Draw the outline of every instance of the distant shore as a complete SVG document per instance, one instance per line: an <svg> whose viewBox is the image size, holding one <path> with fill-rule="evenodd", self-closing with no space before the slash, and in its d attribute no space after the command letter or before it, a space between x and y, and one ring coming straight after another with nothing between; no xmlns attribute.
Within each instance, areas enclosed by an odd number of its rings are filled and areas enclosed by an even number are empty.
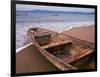
<svg viewBox="0 0 100 77"><path fill-rule="evenodd" d="M63 34L72 36L80 39L85 40L90 42L95 43L95 28L92 24L92 26L87 26L83 27L85 26L73 28L69 30L64 30L66 31L60 32Z"/></svg>

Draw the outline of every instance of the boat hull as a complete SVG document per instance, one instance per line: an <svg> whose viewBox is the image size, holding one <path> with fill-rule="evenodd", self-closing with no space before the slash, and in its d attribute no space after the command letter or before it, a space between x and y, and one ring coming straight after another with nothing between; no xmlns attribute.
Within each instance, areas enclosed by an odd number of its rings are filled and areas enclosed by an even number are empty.
<svg viewBox="0 0 100 77"><path fill-rule="evenodd" d="M35 43L31 37L35 35L29 32L28 33L30 37L32 40L33 44L35 44L40 51L41 53L44 57L58 68L63 71L70 70L75 70L82 69L79 67L83 66L90 61L91 57L91 54L95 53L94 52L94 44L87 41L82 40L69 36L58 33L51 31L43 29L38 28L38 30L45 32L50 33L50 37L48 36L47 36L49 40L46 39L47 40L43 40L46 38L45 37L41 37L43 38L42 41L46 42L44 41L48 42L43 45L40 45L36 39L35 38ZM53 54L59 53L57 54L61 53L63 52L61 51L62 49L66 50L64 52L68 52L72 55L68 56L68 54L65 54L65 58L63 58L63 59L58 57L55 55ZM60 54L60 57L63 55Z"/></svg>

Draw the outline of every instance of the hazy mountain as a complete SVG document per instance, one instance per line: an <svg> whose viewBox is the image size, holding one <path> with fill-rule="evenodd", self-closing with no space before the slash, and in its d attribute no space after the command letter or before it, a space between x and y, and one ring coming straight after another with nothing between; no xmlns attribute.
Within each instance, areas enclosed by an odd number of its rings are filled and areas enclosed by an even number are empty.
<svg viewBox="0 0 100 77"><path fill-rule="evenodd" d="M82 14L86 13L93 14L93 12L76 12L72 11L74 12L70 11L72 12L68 11L56 11L44 10L27 10L29 11L25 10L17 10L17 12L26 12L27 14L27 12L40 13L84 13Z"/></svg>

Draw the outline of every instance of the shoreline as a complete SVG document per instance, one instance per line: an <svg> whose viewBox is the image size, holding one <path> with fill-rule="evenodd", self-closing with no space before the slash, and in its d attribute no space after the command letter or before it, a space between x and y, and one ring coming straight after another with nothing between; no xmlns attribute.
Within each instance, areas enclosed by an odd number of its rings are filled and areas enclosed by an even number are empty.
<svg viewBox="0 0 100 77"><path fill-rule="evenodd" d="M94 43L93 39L94 40L93 37L96 37L94 36L94 25L77 25L76 27L70 27L70 28L66 28L65 30L62 31L58 31L58 33L64 33L65 35L69 35L77 38L85 40L85 37L88 35L89 36L90 33L90 36L92 38L92 40L89 41L89 40L86 40L87 41ZM29 43L28 43L17 48L16 48L16 50L19 50L20 48L23 48L24 46L27 46ZM80 38L80 36L78 34L79 33L81 35L86 36L82 38ZM84 31L87 31L84 34ZM87 30L87 28L89 29ZM56 33L57 31L55 31ZM78 33L77 31L79 31ZM54 31L54 30L51 30ZM90 30L88 31L88 30ZM75 33L77 33L75 34ZM91 33L93 33L91 34ZM91 28L91 29L90 29ZM79 30L80 29L80 30ZM90 32L89 31L90 31ZM87 33L86 33L87 32ZM93 34L93 35L92 34ZM26 42L25 43L26 43Z"/></svg>
<svg viewBox="0 0 100 77"><path fill-rule="evenodd" d="M87 27L93 27L95 25L91 24L86 25L85 23L85 25L81 24L83 25L78 25L75 27L71 26L67 29L62 31L63 32L64 31L68 31L75 28Z"/></svg>
<svg viewBox="0 0 100 77"><path fill-rule="evenodd" d="M61 33L67 35L72 36L79 39L85 40L90 42L95 43L95 26L91 25L92 26L88 26L76 27L69 30L62 31Z"/></svg>

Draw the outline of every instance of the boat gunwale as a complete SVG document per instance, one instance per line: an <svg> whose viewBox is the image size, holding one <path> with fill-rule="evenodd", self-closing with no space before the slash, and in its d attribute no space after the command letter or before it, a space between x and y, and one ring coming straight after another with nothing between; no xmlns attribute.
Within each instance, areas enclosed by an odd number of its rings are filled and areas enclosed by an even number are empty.
<svg viewBox="0 0 100 77"><path fill-rule="evenodd" d="M61 70L63 71L68 70L70 69L66 69L69 68L71 69L69 70L77 70L79 69L75 67L67 63L66 63L59 59L54 56L45 50L40 47L36 42L35 44L39 49L41 54L45 57L47 58L45 59L47 59L57 67ZM57 62L62 63L61 67L62 67L64 68L60 68L60 67L56 65L56 63L51 61L50 58L52 57L54 61L54 57L56 61L57 59ZM45 53L49 54L49 58L44 54ZM62 65L63 65L64 66L62 66Z"/></svg>
<svg viewBox="0 0 100 77"><path fill-rule="evenodd" d="M50 32L59 34L70 37L71 38L72 38L82 41L92 44L94 44L94 43L81 39L68 35L66 35L62 33L60 33L53 31L42 28L37 28L40 29L47 31L51 31Z"/></svg>

